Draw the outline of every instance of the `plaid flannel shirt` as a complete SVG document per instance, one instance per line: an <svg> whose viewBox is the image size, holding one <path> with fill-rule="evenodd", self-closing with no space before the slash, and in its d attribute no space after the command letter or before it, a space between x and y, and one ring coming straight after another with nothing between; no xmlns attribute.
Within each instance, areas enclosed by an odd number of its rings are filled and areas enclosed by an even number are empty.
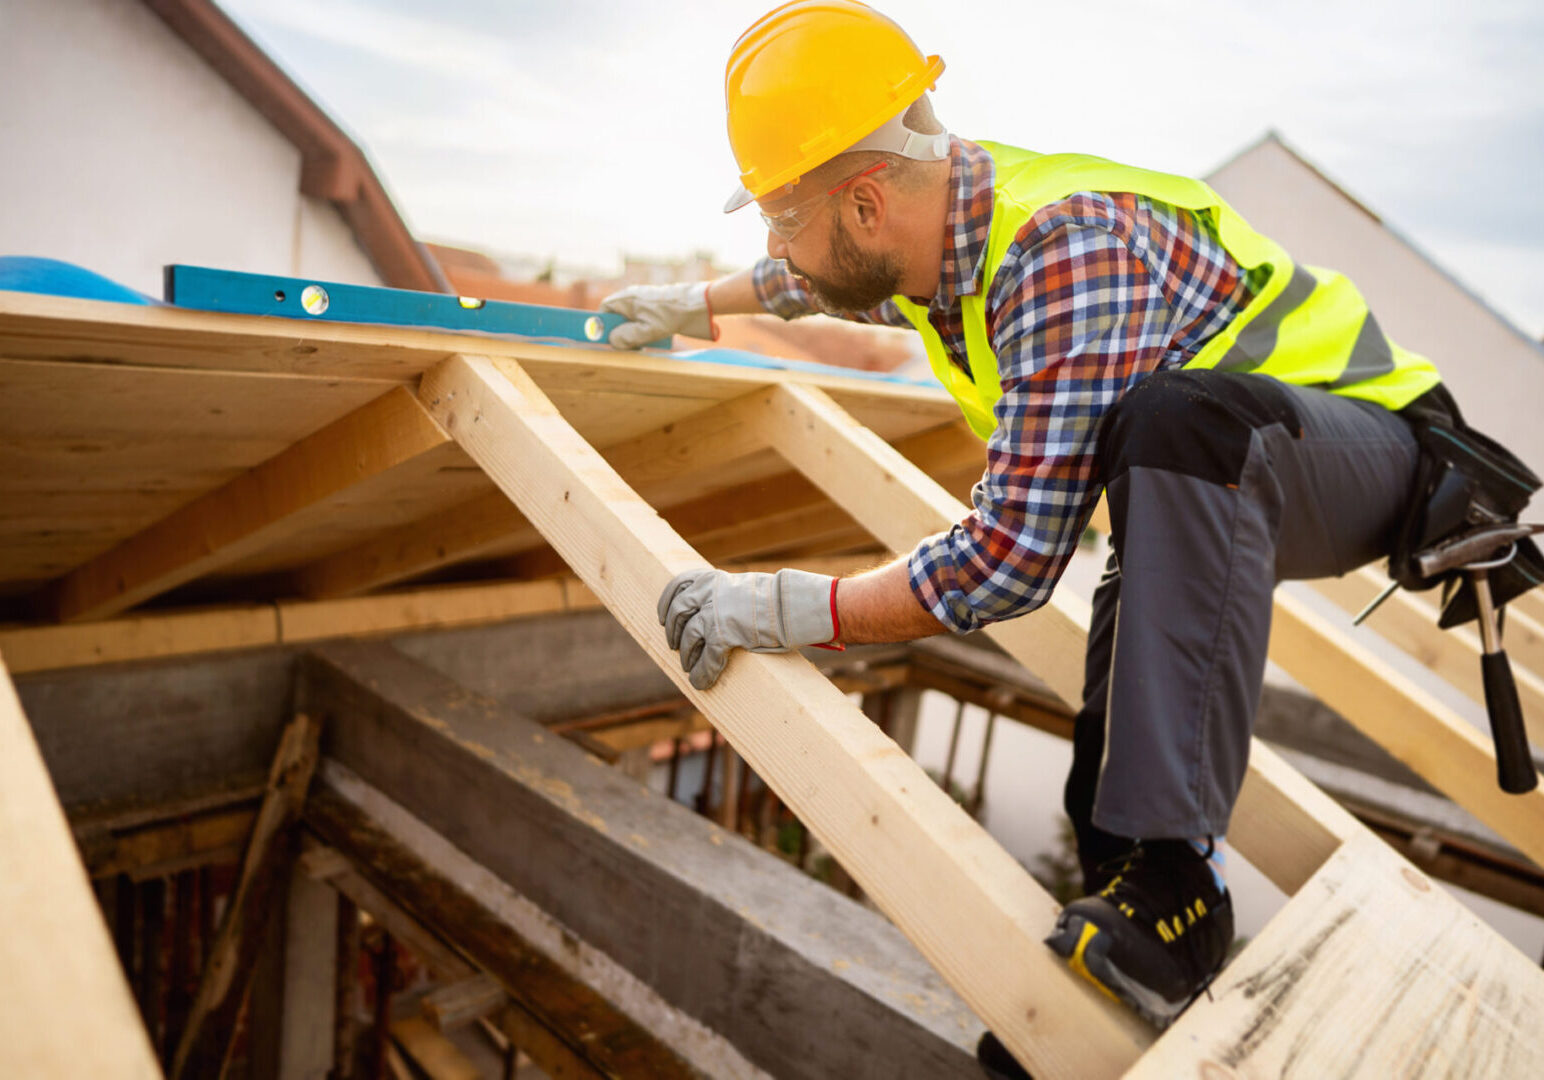
<svg viewBox="0 0 1544 1080"><path fill-rule="evenodd" d="M1148 373L1182 365L1244 307L1262 282L1249 280L1221 246L1210 223L1190 212L1132 194L1081 192L1041 209L1019 230L994 278L986 283L985 316L1004 394L996 407L996 429L988 440L986 472L972 491L973 512L949 531L923 540L908 559L914 595L945 625L959 633L1029 612L1045 602L1075 549L1099 496L1094 443L1101 419L1111 405ZM927 312L955 365L969 374L960 297L980 290L993 201L993 161L984 148L956 137L952 144L951 177L955 189L938 289ZM808 293L781 261L763 258L752 277L763 307L787 320L816 311ZM911 325L890 301L853 319L907 327Z"/></svg>

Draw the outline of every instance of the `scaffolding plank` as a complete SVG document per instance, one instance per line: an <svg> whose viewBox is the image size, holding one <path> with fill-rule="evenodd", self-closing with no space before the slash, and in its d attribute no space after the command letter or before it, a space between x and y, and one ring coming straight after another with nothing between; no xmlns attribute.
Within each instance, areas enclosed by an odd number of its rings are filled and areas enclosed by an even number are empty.
<svg viewBox="0 0 1544 1080"><path fill-rule="evenodd" d="M1076 977L1040 943L1054 923L1056 905L1001 848L810 664L799 656L737 653L717 685L706 693L692 689L656 623L655 601L672 575L703 562L566 422L524 371L512 362L466 356L451 358L425 376L419 395L431 412L542 532L652 658L813 830L943 976L1039 1078L1113 1076L1131 1064L1152 1033Z"/></svg>
<svg viewBox="0 0 1544 1080"><path fill-rule="evenodd" d="M967 515L967 508L871 431L863 427L818 388L783 385L765 415L769 440L799 469L860 520L888 547L905 552L920 538L947 529ZM1230 842L1289 893L1312 873L1356 827L1352 819L1258 743L1252 751L1250 771L1230 828ZM987 634L1072 704L1081 699L1083 654L1089 616L1088 604L1060 590L1035 614L988 627Z"/></svg>
<svg viewBox="0 0 1544 1080"><path fill-rule="evenodd" d="M12 992L0 1014L0 1072L17 1077L75 1076L157 1079L161 1074L67 824L37 746L4 667L0 661L0 926L0 967ZM81 1017L89 1017L90 1038L83 1037Z"/></svg>
<svg viewBox="0 0 1544 1080"><path fill-rule="evenodd" d="M50 606L60 622L111 616L169 589L238 560L287 534L302 510L445 444L448 439L404 388L394 389L182 508L61 578L50 591Z"/></svg>
<svg viewBox="0 0 1544 1080"><path fill-rule="evenodd" d="M1181 1017L1127 1075L1130 1080L1163 1080L1183 1076L1302 1080L1404 1077L1519 1077L1544 1075L1544 972L1440 888L1368 833L1347 843L1216 979L1208 996Z"/></svg>

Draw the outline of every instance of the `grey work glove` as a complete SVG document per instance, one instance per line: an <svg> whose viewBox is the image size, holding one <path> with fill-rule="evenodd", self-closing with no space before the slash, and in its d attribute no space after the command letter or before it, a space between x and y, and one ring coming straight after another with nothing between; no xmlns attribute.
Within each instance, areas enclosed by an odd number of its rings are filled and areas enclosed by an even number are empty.
<svg viewBox="0 0 1544 1080"><path fill-rule="evenodd" d="M684 572L672 580L659 598L658 615L670 647L678 650L693 687L706 690L718 680L733 647L757 652L784 652L803 645L833 644L838 632L834 612L834 578L787 568L774 573L730 573L710 568Z"/></svg>
<svg viewBox="0 0 1544 1080"><path fill-rule="evenodd" d="M708 283L630 286L608 296L600 304L601 311L619 314L629 320L612 331L609 341L617 349L636 349L648 343L677 333L710 340L716 338L707 297Z"/></svg>

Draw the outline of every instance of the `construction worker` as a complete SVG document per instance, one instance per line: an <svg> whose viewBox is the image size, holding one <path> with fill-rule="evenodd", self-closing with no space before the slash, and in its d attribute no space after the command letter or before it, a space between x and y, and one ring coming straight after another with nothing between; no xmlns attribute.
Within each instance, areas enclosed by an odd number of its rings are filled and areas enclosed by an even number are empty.
<svg viewBox="0 0 1544 1080"><path fill-rule="evenodd" d="M854 0L796 0L764 15L735 44L726 73L728 130L743 181L725 211L756 203L768 230L767 259L717 282L624 289L603 305L629 319L610 339L624 349L677 332L712 338L714 315L767 311L790 319L821 310L860 321L913 327L923 336L932 368L986 444L986 466L968 518L887 566L840 580L788 569L773 575L700 570L678 576L660 599L660 621L696 687L711 687L734 648L777 651L805 645L904 641L1028 614L1046 601L1105 491L1114 550L1096 595L1065 807L1075 827L1087 896L1064 908L1047 943L1082 974L1161 1027L1173 1020L1218 970L1233 938L1233 910L1222 872L1222 841L1244 773L1265 664L1273 588L1278 580L1338 575L1386 554L1411 495L1418 446L1399 410L1441 391L1433 365L1387 340L1351 283L1333 272L1304 267L1239 217L1204 183L1077 155L1049 155L952 136L937 122L926 94L945 67L884 16ZM1022 1075L989 1035L979 1051L991 1075Z"/></svg>

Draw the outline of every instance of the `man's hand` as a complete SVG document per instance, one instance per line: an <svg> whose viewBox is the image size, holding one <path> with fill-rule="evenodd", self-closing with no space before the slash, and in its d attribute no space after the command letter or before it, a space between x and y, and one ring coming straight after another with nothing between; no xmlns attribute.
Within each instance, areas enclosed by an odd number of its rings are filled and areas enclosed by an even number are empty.
<svg viewBox="0 0 1544 1080"><path fill-rule="evenodd" d="M730 573L712 568L684 572L672 580L659 598L658 615L670 647L679 650L682 666L696 689L708 689L718 680L733 647L758 652L785 652L802 645L833 644L838 635L835 610L835 578L786 568L775 573Z"/></svg>
<svg viewBox="0 0 1544 1080"><path fill-rule="evenodd" d="M620 349L636 349L649 342L678 333L710 340L716 338L707 293L707 283L684 283L667 285L645 285L628 287L606 297L601 304L601 310L621 315L630 320L614 329L609 338L611 346Z"/></svg>

